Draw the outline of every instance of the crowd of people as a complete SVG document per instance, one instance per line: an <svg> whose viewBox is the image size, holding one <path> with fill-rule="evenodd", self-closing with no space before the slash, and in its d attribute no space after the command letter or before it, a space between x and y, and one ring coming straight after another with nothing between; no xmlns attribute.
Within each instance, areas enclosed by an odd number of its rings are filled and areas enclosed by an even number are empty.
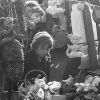
<svg viewBox="0 0 100 100"><path fill-rule="evenodd" d="M18 30L19 30L16 24L16 19L15 19L12 17L1 17L0 20L0 73L1 71L0 80L0 91L4 91L6 89L8 92L8 100L10 100L12 91L17 91L18 89L18 88L17 84L19 80L24 80L25 75L30 71L33 70L41 70L45 72L47 76L48 82L49 80L49 67L51 63L50 55L50 51L53 47L54 43L54 41L53 37L45 30L41 28L45 28L44 23L43 24L41 20L43 20L44 12L38 3L33 1L33 3L26 2L25 7L26 5L26 12L24 15L24 25L23 23L25 29L24 34L20 34ZM35 6L34 9L34 15L31 8L29 7L31 6ZM35 76L37 77L36 74ZM15 23L13 22L15 21ZM34 5L31 5L32 4Z"/></svg>
<svg viewBox="0 0 100 100"><path fill-rule="evenodd" d="M50 51L53 47L54 42L53 38L48 32L44 31L39 32L35 34L35 35L32 39L31 44L30 42L29 47L30 47L27 52L24 51L24 47L23 44L20 43L18 39L16 39L14 31L12 27L12 23L8 22L7 25L8 30L4 30L1 32L0 47L0 66L3 71L4 74L5 72L5 81L6 81L8 85L8 89L9 91L13 90L14 91L18 89L17 86L17 82L23 78L21 77L25 77L26 73L32 70L40 70L44 71L47 75L49 81L49 65L51 64L50 57ZM22 34L21 36L23 37Z"/></svg>
<svg viewBox="0 0 100 100"><path fill-rule="evenodd" d="M88 57L87 50L84 51L86 51L85 53L80 50L83 45L83 43L79 43L80 37L69 34L69 36L64 26L61 26L63 22L62 22L61 18L64 13L65 10L59 8L59 11L56 6L55 10L56 9L59 13L60 14L56 15L57 12L52 13L53 10L52 9L51 13L48 13L52 7L48 7L47 12L45 11L44 10L38 2L33 0L26 0L24 3L24 7L22 13L24 15L20 15L21 17L20 17L18 13L18 18L20 18L22 17L24 19L23 20L21 24L20 24L18 22L19 19L15 18L11 17L13 16L8 17L10 16L5 17L5 16L0 18L0 73L1 71L0 80L0 88L2 92L5 87L8 92L8 100L11 100L11 92L14 91L18 91L18 82L24 79L27 73L33 70L40 70L44 72L47 76L47 82L51 81L50 80L50 66L53 66L51 57L50 53L53 48L54 50L55 45L55 41L54 36L55 38L55 33L61 32L65 32L66 33L66 37L68 44L66 47L66 56L67 56L72 59L75 58L82 58L84 61L86 58L87 62ZM12 2L13 7L14 5L14 3L18 1L16 0L11 0ZM30 77L37 77L37 74L33 73L35 74ZM24 27L24 31L22 32L21 28L22 28ZM87 63L86 61L86 66L88 66ZM61 22L59 26L59 24L60 20ZM43 77L42 75L39 77ZM84 48L87 49L87 48L88 47ZM23 26L21 26L21 25L22 24ZM67 48L68 45L68 50ZM59 19L58 17L59 15ZM49 24L48 22L49 20Z"/></svg>

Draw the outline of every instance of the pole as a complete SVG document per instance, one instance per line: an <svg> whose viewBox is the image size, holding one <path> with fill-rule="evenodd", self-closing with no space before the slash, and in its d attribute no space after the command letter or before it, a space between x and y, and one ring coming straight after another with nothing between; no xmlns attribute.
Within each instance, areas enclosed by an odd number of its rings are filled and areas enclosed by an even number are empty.
<svg viewBox="0 0 100 100"><path fill-rule="evenodd" d="M90 69L93 70L97 68L98 63L97 62L96 51L94 39L94 37L93 33L94 35L93 30L91 16L89 9L89 7L85 2L84 6L83 15L85 30L87 43L88 45L88 49L89 61Z"/></svg>

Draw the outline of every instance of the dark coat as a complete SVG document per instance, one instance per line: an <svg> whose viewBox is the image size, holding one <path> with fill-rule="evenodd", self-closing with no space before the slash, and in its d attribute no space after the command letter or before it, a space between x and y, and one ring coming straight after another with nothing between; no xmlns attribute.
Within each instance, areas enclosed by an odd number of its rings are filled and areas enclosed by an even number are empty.
<svg viewBox="0 0 100 100"><path fill-rule="evenodd" d="M45 58L41 58L43 59L40 61L38 59L36 54L34 50L30 51L25 54L25 63L24 61L25 68L24 73L25 71L24 76L25 78L26 73L27 73L32 70L41 70L45 72L47 76L48 81L49 80L50 66L51 62L46 61ZM38 76L35 75L31 77L35 78Z"/></svg>

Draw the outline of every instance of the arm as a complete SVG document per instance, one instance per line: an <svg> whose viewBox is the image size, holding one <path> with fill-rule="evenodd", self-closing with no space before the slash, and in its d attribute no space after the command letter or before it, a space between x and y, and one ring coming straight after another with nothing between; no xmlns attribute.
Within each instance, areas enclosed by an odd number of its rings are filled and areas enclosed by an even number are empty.
<svg viewBox="0 0 100 100"><path fill-rule="evenodd" d="M69 56L71 49L69 44L67 44L68 47L66 51L66 55Z"/></svg>

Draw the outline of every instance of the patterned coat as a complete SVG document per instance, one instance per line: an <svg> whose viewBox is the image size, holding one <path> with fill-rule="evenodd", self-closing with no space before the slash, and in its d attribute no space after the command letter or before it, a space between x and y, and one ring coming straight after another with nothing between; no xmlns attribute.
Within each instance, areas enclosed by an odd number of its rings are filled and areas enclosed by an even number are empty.
<svg viewBox="0 0 100 100"><path fill-rule="evenodd" d="M23 64L24 59L24 55L22 46L18 40L11 38L5 38L1 40L0 43L0 51L1 59L0 59L2 63L0 64L2 64L2 68L5 72L8 78L10 78L12 80L16 80L17 79L18 80L21 76L24 70L24 62Z"/></svg>

